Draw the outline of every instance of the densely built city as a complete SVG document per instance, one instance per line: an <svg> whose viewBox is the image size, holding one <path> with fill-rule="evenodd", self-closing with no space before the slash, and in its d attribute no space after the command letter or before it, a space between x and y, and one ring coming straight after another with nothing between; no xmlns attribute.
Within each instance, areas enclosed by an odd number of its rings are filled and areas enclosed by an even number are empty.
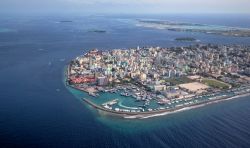
<svg viewBox="0 0 250 148"><path fill-rule="evenodd" d="M117 114L126 115L155 114L161 112L172 112L187 107L193 107L211 103L250 93L250 54L249 47L233 45L235 46L214 45L208 44L206 45L199 44L186 47L173 47L169 48L155 47L140 47L128 49L116 49L108 51L101 51L94 49L83 55L78 57L70 62L67 71L67 84L76 89L88 93L90 97L82 99L97 109ZM117 94L117 98L113 98L105 102L99 103L95 103L95 99L105 93L113 93ZM126 106L121 104L124 99L118 99L123 97L131 102Z"/></svg>

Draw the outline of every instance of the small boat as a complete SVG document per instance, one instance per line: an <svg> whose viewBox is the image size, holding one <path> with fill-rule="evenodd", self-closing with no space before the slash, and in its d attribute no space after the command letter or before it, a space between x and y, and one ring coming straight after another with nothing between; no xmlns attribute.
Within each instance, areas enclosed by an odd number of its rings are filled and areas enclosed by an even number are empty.
<svg viewBox="0 0 250 148"><path fill-rule="evenodd" d="M145 108L147 107L144 105L138 105L138 107Z"/></svg>
<svg viewBox="0 0 250 148"><path fill-rule="evenodd" d="M133 98L136 98L136 95L132 95Z"/></svg>
<svg viewBox="0 0 250 148"><path fill-rule="evenodd" d="M116 92L115 90L113 90L109 92L113 93L117 93Z"/></svg>
<svg viewBox="0 0 250 148"><path fill-rule="evenodd" d="M125 96L125 93L123 92L119 94L122 96Z"/></svg>
<svg viewBox="0 0 250 148"><path fill-rule="evenodd" d="M95 97L99 96L99 94L96 94L92 92L89 92L89 95Z"/></svg>
<svg viewBox="0 0 250 148"><path fill-rule="evenodd" d="M148 101L144 103L144 106L149 106L149 102Z"/></svg>
<svg viewBox="0 0 250 148"><path fill-rule="evenodd" d="M160 105L165 105L165 103L163 102L156 102Z"/></svg>

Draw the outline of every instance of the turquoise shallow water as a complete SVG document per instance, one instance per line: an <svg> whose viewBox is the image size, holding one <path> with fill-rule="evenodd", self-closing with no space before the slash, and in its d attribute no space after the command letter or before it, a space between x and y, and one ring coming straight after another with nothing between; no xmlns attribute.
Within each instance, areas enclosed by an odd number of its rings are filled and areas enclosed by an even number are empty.
<svg viewBox="0 0 250 148"><path fill-rule="evenodd" d="M233 100L229 100L221 102L219 102L215 104L211 104L198 108L196 108L179 112L172 114L142 119L126 119L119 117L113 116L108 113L94 109L93 107L87 104L81 99L83 98L87 98L93 102L94 103L100 105L114 99L114 98L118 98L122 105L119 105L120 108L124 103L126 107L127 106L134 106L134 99L129 97L120 96L119 94L107 93L100 93L100 96L96 98L94 97L89 96L88 94L81 91L76 90L72 88L68 88L80 102L90 110L91 110L92 114L97 117L98 122L99 121L110 128L114 129L112 130L117 130L122 132L137 133L154 130L158 128L162 128L164 126L170 126L175 123L172 123L173 120L179 120L181 121L185 119L188 120L189 117L193 117L198 116L202 117L207 115L208 114L203 112L205 111L209 111L211 109L213 114L214 109L217 110L219 109L217 108L221 108L227 104L231 105L244 99L248 99L250 96L236 98ZM129 129L134 129L132 130L127 130Z"/></svg>
<svg viewBox="0 0 250 148"><path fill-rule="evenodd" d="M124 96L120 94L124 92L125 91L121 90L116 91L116 93L106 92L96 92L97 96L94 97L83 91L78 90L70 86L66 86L69 90L72 93L80 100L86 99L87 100L98 106L102 107L107 103L112 101L116 101L115 105L111 105L112 112L116 110L114 109L123 109L133 111L131 110L137 111L138 110L141 112L149 112L149 110L153 110L166 109L164 110L179 108L181 104L184 108L185 103L193 103L189 106L196 104L197 103L205 103L206 101L210 101L215 97L221 97L226 94L227 98L229 98L237 95L232 92L220 92L216 94L210 95L208 94L207 96L205 95L194 98L190 100L178 100L171 101L171 104L167 104L161 105L157 103L157 100L150 100L148 105L145 106L145 101L136 101L136 99L131 96ZM157 115L156 113L155 116Z"/></svg>

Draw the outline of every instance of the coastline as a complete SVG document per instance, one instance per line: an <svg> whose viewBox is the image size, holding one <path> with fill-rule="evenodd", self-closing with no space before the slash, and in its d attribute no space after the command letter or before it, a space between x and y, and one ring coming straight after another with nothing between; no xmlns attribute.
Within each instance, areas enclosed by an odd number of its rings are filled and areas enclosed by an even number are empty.
<svg viewBox="0 0 250 148"><path fill-rule="evenodd" d="M82 98L83 101L87 103L87 104L100 111L103 111L109 113L109 114L119 116L128 119L144 119L153 117L162 116L170 114L172 114L180 112L197 108L212 104L230 100L246 96L250 96L250 93L245 93L247 94L238 95L231 97L222 98L214 100L210 100L205 102L201 102L196 104L186 106L172 109L155 111L145 112L134 113L130 112L120 112L112 110L108 110L108 109L102 107L95 104L89 100L84 98Z"/></svg>
<svg viewBox="0 0 250 148"><path fill-rule="evenodd" d="M250 96L250 93L248 92L243 94L232 96L226 96L218 99L210 100L206 100L206 101L188 105L185 105L183 106L170 109L159 110L155 111L141 112L123 112L112 110L107 109L101 106L97 105L88 99L84 98L81 98L82 102L83 101L92 107L99 111L102 111L111 115L121 117L125 119L144 119L161 116L172 114L184 111L202 107L208 105L230 100L242 97L249 96ZM87 93L88 92L83 90L68 84L66 80L67 78L68 80L69 66L67 66L67 69L65 73L66 78L64 82L65 82L66 86L70 87L77 90L82 91Z"/></svg>
<svg viewBox="0 0 250 148"><path fill-rule="evenodd" d="M92 50L80 57L78 57L69 64L65 73L66 78L65 82L67 86L79 91L88 93L92 97L88 98L84 95L80 97L83 101L100 111L102 111L125 118L146 118L164 115L200 107L210 104L232 99L250 95L249 77L244 75L234 75L233 71L237 71L240 69L238 65L229 65L230 69L219 67L215 64L214 66L221 70L216 73L211 70L211 67L206 69L208 74L201 70L199 63L194 65L190 61L196 53L198 57L207 58L216 63L219 58L216 60L206 52L202 52L203 48L211 48L212 52L217 52L218 49L227 49L215 55L218 56L231 48L224 46L216 46L208 45L201 48L198 45L187 48L183 47L179 48L174 48L172 59L181 58L185 54L187 65L181 69L179 67L179 72L177 76L177 69L173 71L172 68L166 67L159 70L155 64L162 62L168 62L174 65L173 61L162 61L162 56L158 57L157 53L168 55L173 52L170 49L157 47L145 48L130 49L123 52L119 49L105 52L100 52L96 49ZM135 103L139 108L134 109L118 106L116 101L109 103L96 103L93 98L99 96L98 91L105 92L120 93L121 96L131 96L136 99L135 102L144 101L143 104ZM114 53L124 57L124 60L116 60ZM241 55L246 59L243 53L248 53L246 48L241 48ZM225 60L228 61L226 57L218 61L225 66ZM121 74L130 68L133 68L130 73ZM237 54L237 50L230 50L231 55ZM229 76L220 71L231 72ZM109 68L116 61L115 68ZM103 96L103 100L108 100L108 96ZM198 68L199 70L196 74L191 71L194 71ZM172 80L173 77L179 77L178 80ZM144 70L142 73L138 72L139 69ZM217 76L222 76L218 81ZM130 60L131 56L136 60ZM153 61L159 58L158 62ZM141 56L146 58L141 60ZM230 57L233 62L234 57ZM205 67L205 62L201 62ZM123 61L128 59L130 62ZM121 71L122 66L125 70ZM131 67L127 66L132 63ZM192 66L197 68L191 69ZM234 66L235 70L231 71ZM191 70L190 74L187 69ZM231 86L236 83L235 87ZM147 65L155 65L152 67ZM146 71L149 67L150 71ZM161 70L167 70L164 72ZM196 52L196 50L201 52Z"/></svg>
<svg viewBox="0 0 250 148"><path fill-rule="evenodd" d="M140 119L144 119L153 117L162 116L170 114L172 114L184 111L193 109L202 107L204 106L213 104L221 102L230 100L243 97L248 96L250 96L250 93L246 93L248 94L239 95L231 97L230 97L226 99L213 100L213 101L198 105L194 105L189 107L185 107L181 109L178 109L172 112L168 112L157 114L146 116L145 116ZM126 118L130 118L132 117L128 117Z"/></svg>

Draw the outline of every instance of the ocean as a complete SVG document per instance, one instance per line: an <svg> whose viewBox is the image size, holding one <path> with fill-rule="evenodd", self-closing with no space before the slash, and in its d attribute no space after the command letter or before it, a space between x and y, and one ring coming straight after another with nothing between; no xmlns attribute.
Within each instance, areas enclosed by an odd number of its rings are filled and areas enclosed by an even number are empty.
<svg viewBox="0 0 250 148"><path fill-rule="evenodd" d="M110 16L95 15L83 16L0 16L0 23L0 143L0 147L79 147L96 148L105 147L109 148L116 147L135 147L139 148L156 147L172 148L189 147L250 147L250 97L244 97L174 114L141 120L120 119L106 116L104 113L100 113L80 100L77 93L71 93L65 86L63 79L65 67L70 60L94 48L101 50L120 48L128 48L140 46L160 46L164 47L183 46L197 43L191 42L178 42L173 39L180 37L193 37L201 41L201 43L250 45L250 38L236 37L230 37L197 33L175 32L137 27L134 23L136 19L161 19L175 21L239 27L250 27L250 16L244 15L155 15L142 16L116 15ZM107 33L97 33L90 30L105 30Z"/></svg>

